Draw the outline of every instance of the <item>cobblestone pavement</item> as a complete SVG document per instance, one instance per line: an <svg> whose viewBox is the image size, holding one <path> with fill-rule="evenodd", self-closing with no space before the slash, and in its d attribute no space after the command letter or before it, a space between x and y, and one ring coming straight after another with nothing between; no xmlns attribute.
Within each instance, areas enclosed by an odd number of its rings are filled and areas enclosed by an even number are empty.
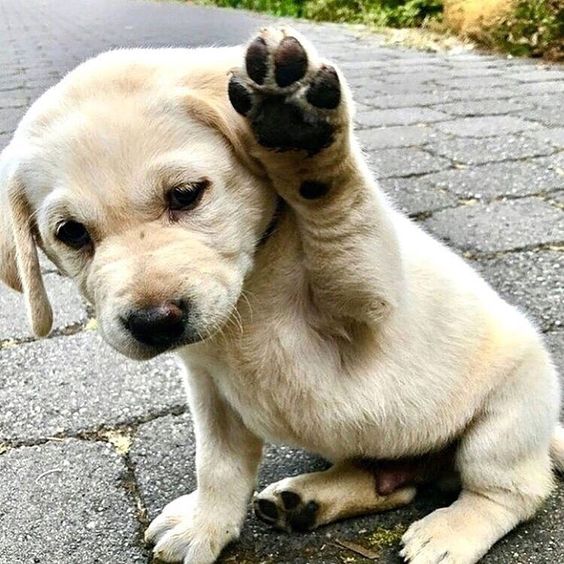
<svg viewBox="0 0 564 564"><path fill-rule="evenodd" d="M407 213L467 257L507 299L528 311L545 333L562 371L564 367L564 281L564 67L476 54L434 54L379 46L375 38L360 38L349 28L299 24L328 56L339 62L354 88L359 109L357 119L360 136L384 187ZM56 310L56 331L47 341L34 341L25 322L19 295L0 289L0 563L123 564L151 561L141 539L147 523L167 501L194 488L191 425L175 363L170 357L142 364L125 361L103 345L92 328L89 312L68 283L47 262L43 270ZM79 61L111 47L239 43L265 20L261 16L168 3L115 0L0 0L0 146L4 146L29 103ZM378 562L395 562L399 535L412 520L448 501L444 496L427 491L408 509L339 524L305 536L272 533L250 518L239 543L226 551L223 562L332 563L369 561L335 544L344 538L374 550ZM490 563L554 563L564 561L564 488L562 483L536 519L512 532L484 561ZM323 462L301 452L274 446L268 450L260 477L261 486L285 476L323 466Z"/></svg>

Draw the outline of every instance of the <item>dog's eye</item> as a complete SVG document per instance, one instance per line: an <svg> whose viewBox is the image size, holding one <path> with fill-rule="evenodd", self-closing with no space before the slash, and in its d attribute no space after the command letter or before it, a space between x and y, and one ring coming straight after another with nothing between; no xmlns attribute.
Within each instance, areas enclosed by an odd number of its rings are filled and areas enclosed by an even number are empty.
<svg viewBox="0 0 564 564"><path fill-rule="evenodd" d="M60 224L57 229L56 234L57 239L67 245L75 249L80 249L91 243L91 238L85 226L77 221L70 220Z"/></svg>
<svg viewBox="0 0 564 564"><path fill-rule="evenodd" d="M168 206L171 211L184 211L193 209L197 206L205 190L209 186L209 181L204 180L198 182L180 185L171 189L168 194Z"/></svg>

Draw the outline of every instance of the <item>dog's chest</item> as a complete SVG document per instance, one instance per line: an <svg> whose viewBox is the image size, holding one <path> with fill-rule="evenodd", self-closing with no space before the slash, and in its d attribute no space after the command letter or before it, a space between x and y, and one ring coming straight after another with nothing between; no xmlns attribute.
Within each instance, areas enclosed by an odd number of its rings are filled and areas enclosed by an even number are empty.
<svg viewBox="0 0 564 564"><path fill-rule="evenodd" d="M334 335L326 335L311 327L303 316L297 316L287 311L285 315L255 319L251 330L243 323L244 332L224 349L224 362L213 376L223 396L241 416L249 428L266 440L299 446L331 458L360 455L373 449L383 431L382 407L387 399L379 395L371 369L375 369L371 358L361 359L343 339ZM373 386L367 385L367 380L372 380Z"/></svg>

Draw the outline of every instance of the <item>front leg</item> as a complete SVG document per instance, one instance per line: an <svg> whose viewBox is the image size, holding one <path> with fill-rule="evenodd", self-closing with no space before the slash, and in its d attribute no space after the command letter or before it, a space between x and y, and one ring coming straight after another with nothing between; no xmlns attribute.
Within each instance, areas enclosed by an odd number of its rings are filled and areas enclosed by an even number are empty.
<svg viewBox="0 0 564 564"><path fill-rule="evenodd" d="M396 306L401 295L402 271L398 247L389 209L373 180L355 140L352 129L352 101L344 79L333 65L320 61L313 47L291 29L264 29L249 45L242 67L234 70L229 87L229 97L234 108L247 119L257 141L251 150L256 158L262 162L277 192L289 205L294 215L301 241L313 299L327 312L339 317L377 322Z"/></svg>
<svg viewBox="0 0 564 564"><path fill-rule="evenodd" d="M155 544L154 553L157 558L165 562L182 562L186 564L210 564L215 562L223 548L238 537L256 481L256 475L262 452L262 442L248 430L238 416L220 397L213 383L206 372L195 370L189 376L190 403L195 426L196 444L197 489L190 494L181 497L168 504L157 518L150 525L145 535L147 542Z"/></svg>

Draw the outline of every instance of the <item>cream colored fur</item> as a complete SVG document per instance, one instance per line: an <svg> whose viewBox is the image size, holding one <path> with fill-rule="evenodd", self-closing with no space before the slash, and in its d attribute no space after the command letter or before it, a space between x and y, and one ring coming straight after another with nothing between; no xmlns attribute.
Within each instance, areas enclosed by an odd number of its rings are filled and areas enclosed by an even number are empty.
<svg viewBox="0 0 564 564"><path fill-rule="evenodd" d="M129 309L185 296L199 312L194 328L205 340L177 351L186 367L186 380L196 429L198 490L171 503L147 530L157 555L165 561L212 564L226 544L238 536L253 489L264 441L282 442L318 453L348 470L333 481L301 478L295 489L328 500L319 524L341 516L398 505L412 499L409 490L397 501L366 497L366 475L351 480L349 460L363 457L390 458L422 454L459 440L456 462L463 488L460 500L414 524L404 536L404 556L412 563L474 563L515 524L532 516L553 488L551 449L556 466L564 466L564 436L558 421L560 393L557 375L537 330L523 314L503 301L467 263L395 210L378 189L351 129L352 102L345 85L345 99L332 118L338 133L332 146L311 159L295 153L273 153L256 146L246 121L233 111L226 96L228 71L241 72L241 48L193 50L136 50L111 52L84 63L32 105L2 157L2 212L0 219L0 275L11 286L25 289L35 332L45 334L51 324L32 237L94 304L102 333L110 344L130 357L147 358L152 354L133 340L119 320ZM176 222L169 219L163 201L167 186L206 177L212 182L199 207ZM53 236L58 222L70 217L87 225L95 241L95 252L86 254L67 248ZM307 202L298 195L301 182L312 178L335 186L326 198ZM256 246L274 213L278 193L288 204L267 244ZM313 48L308 46L312 71L320 64ZM280 31L265 32L270 43L278 41ZM337 505L355 482L349 502Z"/></svg>

